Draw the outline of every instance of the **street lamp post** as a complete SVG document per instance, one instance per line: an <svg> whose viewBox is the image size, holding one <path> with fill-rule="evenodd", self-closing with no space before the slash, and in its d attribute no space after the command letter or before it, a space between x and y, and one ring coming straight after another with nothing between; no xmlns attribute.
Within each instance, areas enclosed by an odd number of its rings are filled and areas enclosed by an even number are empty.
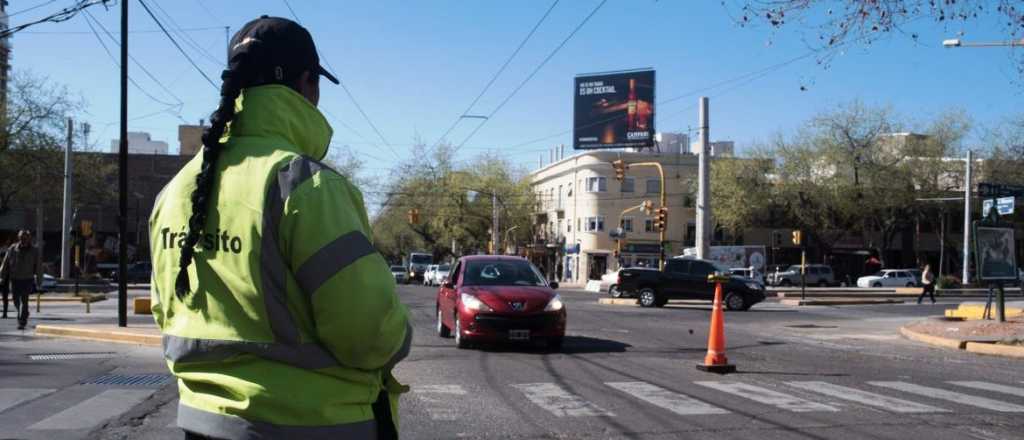
<svg viewBox="0 0 1024 440"><path fill-rule="evenodd" d="M947 48L968 47L1024 47L1024 38L1019 40L1015 40L991 42L965 42L960 39L947 39L942 42L942 45Z"/></svg>

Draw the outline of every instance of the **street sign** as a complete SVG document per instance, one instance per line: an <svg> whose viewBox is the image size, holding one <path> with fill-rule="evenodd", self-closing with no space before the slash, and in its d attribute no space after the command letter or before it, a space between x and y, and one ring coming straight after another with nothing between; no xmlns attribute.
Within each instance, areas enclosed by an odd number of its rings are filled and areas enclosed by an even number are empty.
<svg viewBox="0 0 1024 440"><path fill-rule="evenodd" d="M1018 185L996 184L982 182L977 185L978 197L995 197L1018 196L1024 196L1024 186Z"/></svg>
<svg viewBox="0 0 1024 440"><path fill-rule="evenodd" d="M996 206L998 214L1004 216L1013 214L1014 210L1015 198L1013 197L1001 197L996 200Z"/></svg>
<svg viewBox="0 0 1024 440"><path fill-rule="evenodd" d="M986 218L988 217L990 212L994 205L994 200L990 199L987 199L982 201L982 218Z"/></svg>
<svg viewBox="0 0 1024 440"><path fill-rule="evenodd" d="M622 239L626 238L626 234L623 228L622 227L618 227L609 231L609 234L610 238L615 239Z"/></svg>

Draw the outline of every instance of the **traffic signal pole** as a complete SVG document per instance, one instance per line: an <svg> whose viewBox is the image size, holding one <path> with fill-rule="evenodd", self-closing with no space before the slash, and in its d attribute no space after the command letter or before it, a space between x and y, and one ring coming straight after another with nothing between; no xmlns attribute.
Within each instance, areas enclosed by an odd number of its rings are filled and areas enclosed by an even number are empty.
<svg viewBox="0 0 1024 440"><path fill-rule="evenodd" d="M119 200L118 233L118 326L127 327L127 247L125 242L127 230L127 190L128 156L127 122L128 110L127 102L128 64L128 1L122 0L121 5L121 36L120 89L120 122L119 167Z"/></svg>
<svg viewBox="0 0 1024 440"><path fill-rule="evenodd" d="M665 177L663 168L660 163L654 162L642 162L625 165L620 160L616 166L613 162L613 166L634 167L652 167L656 168L659 174L660 194L660 202L659 213L664 218L664 222L660 228L660 258L659 269L663 269L665 264L665 250L666 242L667 216L668 208L666 204L667 197L665 193Z"/></svg>

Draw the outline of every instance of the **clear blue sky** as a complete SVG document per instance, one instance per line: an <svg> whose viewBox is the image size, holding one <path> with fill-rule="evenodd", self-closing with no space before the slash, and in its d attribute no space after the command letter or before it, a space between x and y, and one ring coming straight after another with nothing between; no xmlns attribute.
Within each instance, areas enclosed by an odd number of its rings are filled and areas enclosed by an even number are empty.
<svg viewBox="0 0 1024 440"><path fill-rule="evenodd" d="M321 106L335 130L333 145L346 145L363 152L368 174L384 175L395 160L408 160L414 139L434 142L471 101L551 3L547 1L290 1L296 12L315 37L320 50L396 151L383 146L340 88L323 81ZM799 56L808 50L800 38L815 36L796 29L740 28L719 1L611 1L469 142L460 154L464 160L488 149L497 149L525 166L535 167L539 153L559 143L570 144L571 133L512 149L506 147L571 129L572 76L581 73L644 67L656 68L658 101L690 92ZM970 40L1004 39L998 21L991 18L964 28L920 21L912 30L920 34L919 44L900 34L869 47L855 47L836 57L827 70L816 64L813 57L789 65L740 87L727 86L702 92L711 97L711 139L736 141L740 149L780 132L788 133L817 112L856 99L875 105L892 105L896 111L920 121L948 108L962 108L982 127L992 127L1011 114L1024 112L1024 88L1013 83L1017 73L1006 49L943 49L940 42L962 30ZM13 38L13 67L18 70L31 70L64 84L85 98L95 141L105 150L116 135L118 111L118 71L89 30L83 14L65 23L37 25ZM283 0L218 1L212 0L147 0L162 7L180 28L220 27L187 33L208 55L181 43L209 76L218 81L225 44L224 25L233 29L261 14L291 17ZM184 59L161 33L132 33L129 51L185 103L179 114L191 124L207 116L216 103L217 93ZM598 4L599 0L563 0L472 113L487 114ZM130 130L147 131L176 150L178 117L165 113L139 118L166 108L130 88ZM697 125L696 94L658 108L657 130L676 131ZM158 29L135 0L130 2L130 29L150 31ZM117 37L120 6L105 10L97 5L89 11ZM61 0L11 19L14 25L74 3L70 0ZM150 93L164 101L172 99L132 64L131 75ZM466 121L449 138L460 143L476 122ZM9 12L37 5L45 0L13 0Z"/></svg>

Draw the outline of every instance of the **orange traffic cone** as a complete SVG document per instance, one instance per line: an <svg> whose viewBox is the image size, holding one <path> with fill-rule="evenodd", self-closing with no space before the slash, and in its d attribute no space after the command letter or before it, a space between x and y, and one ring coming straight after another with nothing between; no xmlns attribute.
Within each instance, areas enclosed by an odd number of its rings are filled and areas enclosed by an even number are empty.
<svg viewBox="0 0 1024 440"><path fill-rule="evenodd" d="M724 316L722 308L722 280L713 274L708 280L716 282L715 293L708 340L708 350L703 363L697 365L697 369L704 371L721 374L731 373L736 371L736 367L728 363L725 353Z"/></svg>

